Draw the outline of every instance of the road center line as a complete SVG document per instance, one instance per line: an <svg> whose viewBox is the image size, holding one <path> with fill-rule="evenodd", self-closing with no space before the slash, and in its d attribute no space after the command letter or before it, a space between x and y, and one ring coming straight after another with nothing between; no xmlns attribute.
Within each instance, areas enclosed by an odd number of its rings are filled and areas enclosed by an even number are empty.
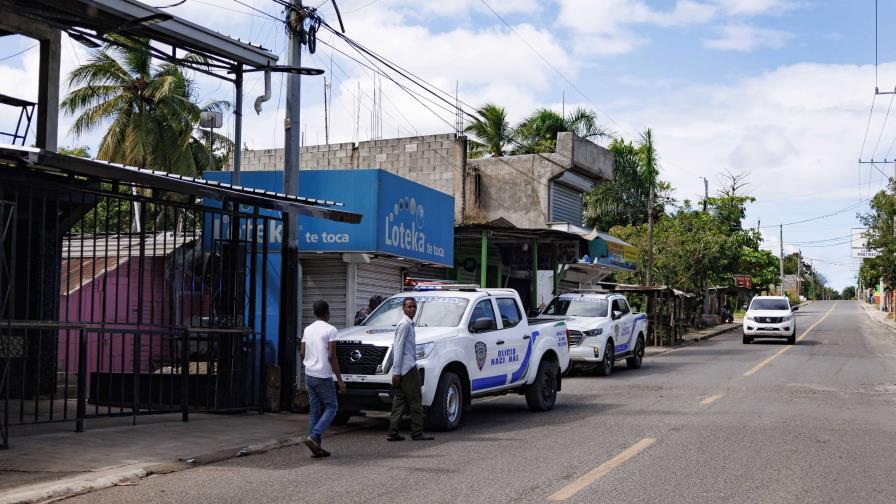
<svg viewBox="0 0 896 504"><path fill-rule="evenodd" d="M751 376L760 370L780 355L793 348L793 345L787 345L746 372L742 375L745 377ZM802 333L797 339L797 341L802 341L813 329L824 321L832 312L838 303L838 301L835 301L834 305L817 321Z"/></svg>
<svg viewBox="0 0 896 504"><path fill-rule="evenodd" d="M713 395L704 399L699 403L702 405L708 405L716 401L722 397L721 393L716 395Z"/></svg>
<svg viewBox="0 0 896 504"><path fill-rule="evenodd" d="M644 438L606 462L572 482L547 498L551 501L562 501L568 499L598 480L615 468L621 465L656 442L656 438Z"/></svg>

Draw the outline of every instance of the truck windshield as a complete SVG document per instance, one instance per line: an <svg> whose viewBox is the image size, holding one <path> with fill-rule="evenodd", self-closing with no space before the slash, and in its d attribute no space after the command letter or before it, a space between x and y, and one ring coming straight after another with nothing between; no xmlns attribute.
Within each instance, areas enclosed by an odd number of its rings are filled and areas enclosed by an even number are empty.
<svg viewBox="0 0 896 504"><path fill-rule="evenodd" d="M789 310L790 308L787 301L782 299L754 299L751 304L750 309L753 310Z"/></svg>
<svg viewBox="0 0 896 504"><path fill-rule="evenodd" d="M468 303L467 299L455 297L411 296L415 298L417 305L417 313L415 321L415 325L419 327L455 327L459 325ZM393 297L382 303L362 324L363 326L378 327L395 327L403 316L402 305L404 297Z"/></svg>
<svg viewBox="0 0 896 504"><path fill-rule="evenodd" d="M607 317L607 300L581 297L565 297L561 296L553 299L543 312L544 315L576 316L589 317Z"/></svg>

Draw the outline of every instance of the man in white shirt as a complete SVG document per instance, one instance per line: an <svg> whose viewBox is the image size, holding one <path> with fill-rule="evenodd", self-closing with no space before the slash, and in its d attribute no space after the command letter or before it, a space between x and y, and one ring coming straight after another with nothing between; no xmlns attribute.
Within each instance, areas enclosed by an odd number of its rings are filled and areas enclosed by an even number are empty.
<svg viewBox="0 0 896 504"><path fill-rule="evenodd" d="M337 413L338 407L336 387L332 377L335 373L340 394L345 392L346 387L341 375L335 349L336 328L328 323L330 315L328 302L317 300L312 307L317 320L305 329L301 341L300 350L305 370L305 382L308 392L310 405L309 418L309 433L304 442L316 458L326 457L331 454L322 448L321 443L323 434Z"/></svg>

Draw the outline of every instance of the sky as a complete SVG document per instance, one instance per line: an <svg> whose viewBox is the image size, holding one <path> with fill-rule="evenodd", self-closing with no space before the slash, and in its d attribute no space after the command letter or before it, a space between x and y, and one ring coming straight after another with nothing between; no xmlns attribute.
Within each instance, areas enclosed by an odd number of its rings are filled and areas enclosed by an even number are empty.
<svg viewBox="0 0 896 504"><path fill-rule="evenodd" d="M514 122L539 107L570 110L578 105L596 110L600 123L626 139L635 139L648 127L654 131L663 177L673 185L678 201L701 199L706 176L711 194L719 189L723 172L748 174L746 192L758 199L748 207L747 226L761 226L767 249L780 250L779 224L784 224L784 252L801 251L837 290L854 283L859 260L850 258L849 229L859 226L856 214L867 210L867 201L896 171L896 164L860 165L858 159L896 159L896 110L888 120L893 95L874 95L875 85L882 91L896 90L896 32L880 30L875 66L875 4L870 0L420 0L338 0L348 36L446 91L458 90L459 100L474 107L491 102L504 106ZM370 139L372 96L378 88L370 71L319 43L316 54L303 53L303 65L326 69L325 77L303 78L301 127L307 144L324 143L324 78L331 84L330 142ZM286 62L284 26L269 17L283 17L274 0L189 0L167 11L223 33L265 46ZM382 137L452 132L456 121L452 113L428 110L386 80L382 84ZM264 88L260 74L246 77L243 141L253 150L283 146L283 77L273 77L273 97L257 115L251 105ZM0 38L0 93L36 99L38 54L31 39L15 36ZM232 99L233 91L228 82L196 75L200 100ZM63 36L63 75L90 58L89 49ZM75 138L68 130L73 118L61 118L59 145L88 145L95 154L101 131ZM890 26L896 18L896 5L882 1L878 13L880 27ZM320 15L336 26L332 3L320 3ZM18 114L0 113L0 130L7 130ZM321 31L320 39L346 51L331 35ZM225 115L225 134L233 130L233 114ZM176 3L170 0L146 2L155 6Z"/></svg>

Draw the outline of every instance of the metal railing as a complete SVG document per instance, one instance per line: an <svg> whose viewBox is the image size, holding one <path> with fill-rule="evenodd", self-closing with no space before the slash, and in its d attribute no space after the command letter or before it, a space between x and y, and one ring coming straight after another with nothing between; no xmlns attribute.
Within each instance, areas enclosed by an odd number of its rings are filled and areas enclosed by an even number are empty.
<svg viewBox="0 0 896 504"><path fill-rule="evenodd" d="M0 172L0 310L0 432L3 446L7 446L9 425L73 420L77 431L83 429L85 419L103 416L133 416L181 411L184 421L191 411L260 411L264 402L263 363L273 352L267 334L268 313L267 268L280 263L278 251L268 251L282 221L278 212L211 201L191 201L184 195L81 178L65 178L63 183L38 176L20 177Z"/></svg>

